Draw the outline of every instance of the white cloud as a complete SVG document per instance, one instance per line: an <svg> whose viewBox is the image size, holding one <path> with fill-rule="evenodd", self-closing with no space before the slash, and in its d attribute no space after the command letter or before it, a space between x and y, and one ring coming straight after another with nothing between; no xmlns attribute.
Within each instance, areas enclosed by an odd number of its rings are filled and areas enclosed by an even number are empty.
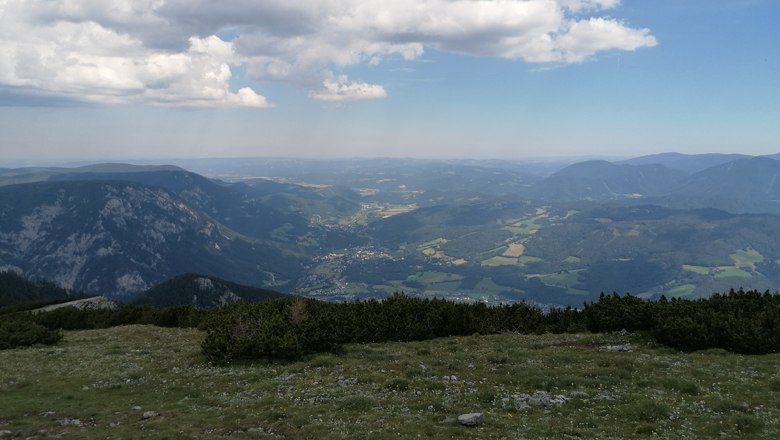
<svg viewBox="0 0 780 440"><path fill-rule="evenodd" d="M658 44L648 29L633 28L618 19L597 15L620 5L618 0L265 0L261 2L246 0L221 1L203 0L52 0L48 1L0 0L0 86L97 103L146 103L177 106L235 106L270 107L268 100L248 87L232 92L230 83L236 68L244 65L248 79L256 81L280 81L308 89L312 99L331 100L379 99L388 96L382 85L365 83L330 73L354 65L378 65L388 56L399 56L407 60L419 59L427 48L473 56L518 59L533 63L578 63L604 50L633 50ZM238 33L234 41L224 41L215 36L227 28Z"/></svg>
<svg viewBox="0 0 780 440"><path fill-rule="evenodd" d="M577 12L604 9L611 9L616 7L620 4L620 0L557 0L558 3L565 8L573 12Z"/></svg>
<svg viewBox="0 0 780 440"><path fill-rule="evenodd" d="M563 60L569 62L581 62L597 52L605 50L617 49L631 51L641 47L651 47L656 45L657 41L650 33L649 29L643 29L639 30L631 29L612 19L598 18L589 18L591 19L573 22L566 33L558 39L558 44L561 49Z"/></svg>
<svg viewBox="0 0 780 440"><path fill-rule="evenodd" d="M314 99L326 101L348 101L374 99L379 99L387 97L387 93L381 85L377 85L348 81L347 77L343 75L338 77L325 79L323 82L323 88L319 91L310 93L310 96Z"/></svg>

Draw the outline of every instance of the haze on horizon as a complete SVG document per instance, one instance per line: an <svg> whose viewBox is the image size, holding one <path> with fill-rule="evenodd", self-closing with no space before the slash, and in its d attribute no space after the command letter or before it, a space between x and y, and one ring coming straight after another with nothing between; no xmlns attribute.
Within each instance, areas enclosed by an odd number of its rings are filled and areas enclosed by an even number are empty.
<svg viewBox="0 0 780 440"><path fill-rule="evenodd" d="M731 152L759 155L780 152L780 29L776 24L780 3L770 0L655 0L402 0L391 2L356 0L209 2L201 0L59 0L35 3L7 0L0 5L0 167L17 163L209 157L320 157L529 158L567 156L633 156L670 151L686 153Z"/></svg>

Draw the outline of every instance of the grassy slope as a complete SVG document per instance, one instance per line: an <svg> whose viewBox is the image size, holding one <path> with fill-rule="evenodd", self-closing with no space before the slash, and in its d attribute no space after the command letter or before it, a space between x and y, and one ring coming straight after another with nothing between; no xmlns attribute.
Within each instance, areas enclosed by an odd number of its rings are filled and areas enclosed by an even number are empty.
<svg viewBox="0 0 780 440"><path fill-rule="evenodd" d="M144 326L129 326L104 330L68 332L60 346L0 351L0 430L20 431L20 436L63 434L65 438L212 438L217 437L264 438L251 428L272 429L275 435L293 438L402 438L419 436L434 438L649 438L655 434L661 438L776 438L780 437L780 407L776 404L780 389L780 355L745 357L717 351L682 354L634 340L634 353L608 353L597 350L602 345L627 342L630 338L613 335L507 335L448 338L424 342L352 345L342 355L322 354L299 363L244 365L224 368L206 365L198 350L202 334L195 330L166 329ZM556 408L513 409L502 398L546 389L559 394L585 390L591 397ZM441 422L446 417L474 411L485 412L485 424L477 429ZM161 416L142 421L143 411L156 410ZM605 393L615 400L597 400L599 393ZM68 424L69 417L79 419L81 426ZM457 375L458 381L443 380L444 375Z"/></svg>

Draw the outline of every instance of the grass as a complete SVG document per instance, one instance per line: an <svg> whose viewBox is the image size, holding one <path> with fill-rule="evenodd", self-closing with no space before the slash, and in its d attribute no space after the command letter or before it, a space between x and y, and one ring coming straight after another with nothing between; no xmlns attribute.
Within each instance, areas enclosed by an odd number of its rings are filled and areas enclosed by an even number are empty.
<svg viewBox="0 0 780 440"><path fill-rule="evenodd" d="M538 257L524 255L518 258L518 262L521 264L526 264L535 263L543 261L543 259Z"/></svg>
<svg viewBox="0 0 780 440"><path fill-rule="evenodd" d="M543 283L547 285L558 286L568 288L573 287L577 282L579 273L583 271L582 269L579 270L563 271L555 273L545 274L530 274L526 276L529 278L538 278Z"/></svg>
<svg viewBox="0 0 780 440"><path fill-rule="evenodd" d="M701 275L709 275L713 269L709 267L690 265L683 265L682 268L683 270L695 273Z"/></svg>
<svg viewBox="0 0 780 440"><path fill-rule="evenodd" d="M729 278L751 278L752 276L749 272L737 267L724 267L719 269L714 278L716 279Z"/></svg>
<svg viewBox="0 0 780 440"><path fill-rule="evenodd" d="M198 350L203 334L196 330L166 329L147 326L129 326L103 330L67 332L60 346L0 351L0 430L10 430L15 437L108 438L294 438L331 439L362 438L532 438L536 439L585 438L780 438L780 412L772 385L778 382L780 354L747 357L716 350L685 354L647 344L643 339L629 336L591 334L526 336L514 334L446 338L422 342L350 345L339 354L319 354L297 363L262 363L217 367L206 364ZM579 390L589 396L559 407L515 410L511 395L538 390L564 395ZM485 423L476 429L443 422L445 418L476 411L485 413ZM636 350L631 353L599 352L599 346L631 342ZM157 411L159 416L143 420L144 411Z"/></svg>
<svg viewBox="0 0 780 440"><path fill-rule="evenodd" d="M542 227L538 222L546 218L546 215L543 211L541 214L531 217L514 220L512 224L501 228L515 235L532 235L539 231Z"/></svg>
<svg viewBox="0 0 780 440"><path fill-rule="evenodd" d="M759 263L764 261L764 256L757 251L751 248L743 250L739 250L730 256L735 263L735 266L742 268L743 267L755 269L755 264Z"/></svg>
<svg viewBox="0 0 780 440"><path fill-rule="evenodd" d="M444 238L440 237L435 239L422 243L417 246L417 248L421 250L425 248L428 248L436 246L443 244L445 244L449 241Z"/></svg>
<svg viewBox="0 0 780 440"><path fill-rule="evenodd" d="M696 285L690 284L683 284L672 289L667 293L673 297L683 297L693 294L696 289Z"/></svg>
<svg viewBox="0 0 780 440"><path fill-rule="evenodd" d="M509 265L518 265L518 258L513 258L501 256L494 256L481 262L481 266L487 266L491 267Z"/></svg>

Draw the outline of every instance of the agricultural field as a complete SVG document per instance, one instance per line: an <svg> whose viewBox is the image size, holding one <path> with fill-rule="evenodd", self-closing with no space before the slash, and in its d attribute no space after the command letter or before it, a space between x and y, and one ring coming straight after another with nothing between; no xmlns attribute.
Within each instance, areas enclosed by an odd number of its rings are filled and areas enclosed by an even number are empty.
<svg viewBox="0 0 780 440"><path fill-rule="evenodd" d="M300 362L238 364L225 367L207 364L198 349L204 335L197 330L167 329L148 326L128 326L109 329L67 332L60 345L0 351L0 430L15 438L289 438L293 439L404 438L506 439L711 438L771 439L780 437L780 354L741 357L718 349L686 354L656 346L637 335L599 334L531 335L510 334L444 338L421 342L347 345L341 353L313 355ZM564 397L559 405L522 407L523 395L541 392ZM483 412L484 422L476 427L460 426L454 419L463 413ZM631 352L608 352L605 347L627 343Z"/></svg>
<svg viewBox="0 0 780 440"><path fill-rule="evenodd" d="M733 278L753 278L753 273L756 269L756 264L764 261L764 257L760 253L753 249L738 250L729 256L734 262L734 266L724 266L710 267L691 265L682 265L683 270L700 275L708 275L712 276L716 279Z"/></svg>

